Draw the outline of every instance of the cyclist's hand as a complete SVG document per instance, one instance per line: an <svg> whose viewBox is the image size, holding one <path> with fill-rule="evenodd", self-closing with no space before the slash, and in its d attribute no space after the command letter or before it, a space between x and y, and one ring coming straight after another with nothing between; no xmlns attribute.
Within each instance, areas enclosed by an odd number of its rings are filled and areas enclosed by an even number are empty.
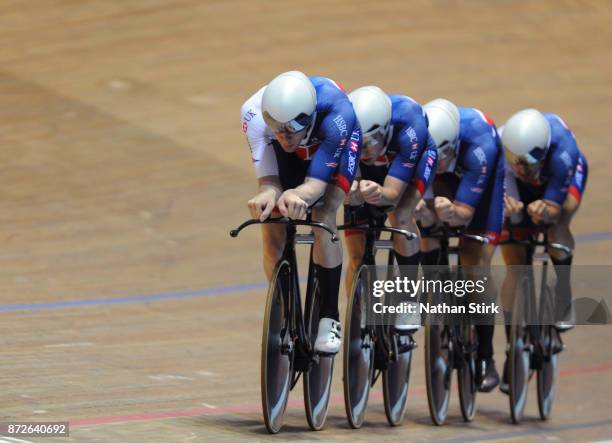
<svg viewBox="0 0 612 443"><path fill-rule="evenodd" d="M436 219L435 214L428 208L425 200L421 199L416 205L414 213L416 220L420 222L423 227L430 227L435 223Z"/></svg>
<svg viewBox="0 0 612 443"><path fill-rule="evenodd" d="M276 204L275 193L270 191L263 191L248 201L248 207L252 218L257 219L262 222L268 218L272 212Z"/></svg>
<svg viewBox="0 0 612 443"><path fill-rule="evenodd" d="M360 192L366 202L373 205L377 205L381 203L383 194L382 193L382 187L378 183L368 180L361 180L359 183Z"/></svg>
<svg viewBox="0 0 612 443"><path fill-rule="evenodd" d="M445 197L436 197L434 200L434 205L438 218L444 222L448 223L452 221L455 215L455 207L453 203L449 199Z"/></svg>
<svg viewBox="0 0 612 443"><path fill-rule="evenodd" d="M547 204L541 199L532 202L528 205L527 210L528 213L532 219L534 223L539 224L544 222L543 217L545 214L547 208Z"/></svg>
<svg viewBox="0 0 612 443"><path fill-rule="evenodd" d="M361 205L364 201L361 194L359 190L359 180L355 179L352 183L349 193L346 196L344 202L345 205L357 206Z"/></svg>
<svg viewBox="0 0 612 443"><path fill-rule="evenodd" d="M508 218L512 218L517 216L521 214L523 210L524 206L523 202L516 199L507 195L504 196L505 213Z"/></svg>
<svg viewBox="0 0 612 443"><path fill-rule="evenodd" d="M302 220L306 218L308 206L306 202L292 189L289 189L282 194L277 203L279 209L282 215L291 219L298 220Z"/></svg>

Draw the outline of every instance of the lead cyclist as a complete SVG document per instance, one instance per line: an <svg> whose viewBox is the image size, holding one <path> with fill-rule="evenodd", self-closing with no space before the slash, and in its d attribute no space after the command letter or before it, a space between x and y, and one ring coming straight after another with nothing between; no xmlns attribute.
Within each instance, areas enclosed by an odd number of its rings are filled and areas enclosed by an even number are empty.
<svg viewBox="0 0 612 443"><path fill-rule="evenodd" d="M312 219L336 229L336 213L349 190L355 174L361 148L361 131L352 106L344 90L332 80L322 77L308 77L300 71L289 71L279 75L267 85L261 88L243 104L241 111L242 130L246 133L259 185L258 193L247 203L252 217L264 221L277 210L283 216L293 219L304 219L312 207ZM342 341L338 307L338 293L341 279L342 257L341 243L331 243L330 233L315 228L314 237L313 260L319 280L322 301L318 333L314 346L315 351L333 354L338 352ZM262 224L264 270L269 281L276 264L282 254L285 240L284 225Z"/></svg>

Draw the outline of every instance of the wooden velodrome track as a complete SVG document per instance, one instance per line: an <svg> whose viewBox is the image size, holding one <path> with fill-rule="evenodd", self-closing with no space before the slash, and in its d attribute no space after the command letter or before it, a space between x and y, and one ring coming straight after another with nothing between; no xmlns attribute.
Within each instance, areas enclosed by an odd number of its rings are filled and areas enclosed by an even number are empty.
<svg viewBox="0 0 612 443"><path fill-rule="evenodd" d="M239 107L248 96L282 70L299 69L311 75L326 75L350 89L372 83L424 102L440 95L484 110L500 123L519 108L533 106L560 114L570 123L591 166L585 201L573 227L578 236L577 264L611 264L612 76L612 5L605 1L519 1L458 4L449 1L343 2L175 1L5 1L0 4L0 236L3 245L0 255L0 420L70 420L72 441L153 442L270 440L263 427L259 403L259 344L265 287L257 228L232 241L227 231L247 217L246 202L256 189L249 152L239 125ZM604 440L612 438L612 327L579 327L567 337L569 350L563 354L560 390L551 421L538 422L533 389L524 425L510 426L506 397L497 392L479 397L479 414L472 425L462 424L455 395L448 426L431 427L425 397L421 350L415 360L407 418L402 428L387 428L378 387L372 395L367 424L359 431L349 430L344 417L340 375L337 371L327 428L319 433L308 432L301 404L301 388L293 392L282 439L371 441L482 440ZM497 334L498 367L502 361L502 333Z"/></svg>

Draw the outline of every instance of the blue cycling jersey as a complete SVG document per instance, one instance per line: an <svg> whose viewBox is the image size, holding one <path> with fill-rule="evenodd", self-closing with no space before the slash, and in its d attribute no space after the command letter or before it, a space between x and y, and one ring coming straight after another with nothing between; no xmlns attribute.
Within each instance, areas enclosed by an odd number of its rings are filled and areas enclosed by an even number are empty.
<svg viewBox="0 0 612 443"><path fill-rule="evenodd" d="M503 222L504 197L504 174L505 160L502 150L501 142L494 123L487 115L477 109L460 107L460 128L457 155L454 161L450 163L446 171L440 171L435 181L434 188L440 183L442 189L454 196L454 202L468 206L475 210L472 219L467 227L468 232L487 236L491 244L496 244L499 240ZM426 193L426 199L434 196L432 187Z"/></svg>
<svg viewBox="0 0 612 443"><path fill-rule="evenodd" d="M400 95L389 95L392 105L392 115L385 150L378 158L373 165L367 165L363 163L360 166L363 178L380 182L384 181L384 176L389 175L407 183L413 182L422 195L433 178L437 160L437 148L427 128L427 119L422 106L409 97Z"/></svg>
<svg viewBox="0 0 612 443"><path fill-rule="evenodd" d="M461 118L459 139L458 156L453 172L462 178L456 193L455 201L475 208L479 205L487 187L493 187L497 179L503 182L504 172L504 157L502 151L501 142L494 124L492 120L482 112L473 108L459 108ZM503 200L503 186L502 193L494 197Z"/></svg>

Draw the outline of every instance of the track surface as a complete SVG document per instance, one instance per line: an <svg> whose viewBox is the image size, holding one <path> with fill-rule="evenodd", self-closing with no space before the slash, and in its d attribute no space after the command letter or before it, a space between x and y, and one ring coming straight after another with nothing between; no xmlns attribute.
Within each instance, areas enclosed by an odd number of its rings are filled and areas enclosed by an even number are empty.
<svg viewBox="0 0 612 443"><path fill-rule="evenodd" d="M0 4L0 187L2 252L0 256L0 420L71 420L73 441L173 441L269 440L262 424L259 402L259 340L264 289L257 229L231 241L227 230L247 217L246 202L255 190L254 174L239 122L239 107L249 95L279 72L293 68L335 79L347 89L373 83L424 102L441 95L463 105L481 107L500 124L519 108L532 106L558 113L569 122L591 164L587 194L573 229L581 235L575 262L585 264L612 264L612 195L610 188L612 132L608 131L612 112L612 5L599 1L516 1L457 5L453 2L315 2L287 5L278 2L118 1L92 2L48 1L24 2L13 0ZM284 437L306 440L401 441L547 440L590 441L612 439L612 327L579 327L567 337L569 350L562 355L562 381L552 420L545 423L536 420L535 396L531 394L526 421L520 426L509 425L507 398L496 392L479 398L479 413L473 425L462 424L455 395L448 426L431 427L425 401L422 353L415 359L407 421L403 427L388 429L378 389L372 398L367 423L360 431L350 431L344 418L339 371L334 382L334 398L325 432L308 432L297 389L292 397ZM498 355L503 351L502 334L496 334Z"/></svg>

